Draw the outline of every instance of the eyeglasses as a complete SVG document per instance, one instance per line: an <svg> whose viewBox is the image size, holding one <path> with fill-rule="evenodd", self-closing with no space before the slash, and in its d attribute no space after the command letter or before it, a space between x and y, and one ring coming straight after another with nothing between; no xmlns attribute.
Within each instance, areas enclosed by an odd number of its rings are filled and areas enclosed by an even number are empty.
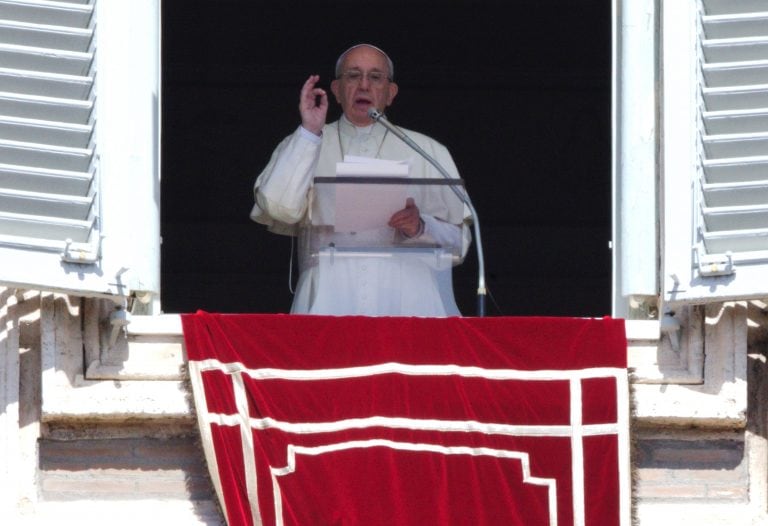
<svg viewBox="0 0 768 526"><path fill-rule="evenodd" d="M362 71L354 69L343 72L339 77L342 78L351 83L361 83L364 77L373 85L379 86L390 80L387 75L383 72L375 70L364 74Z"/></svg>

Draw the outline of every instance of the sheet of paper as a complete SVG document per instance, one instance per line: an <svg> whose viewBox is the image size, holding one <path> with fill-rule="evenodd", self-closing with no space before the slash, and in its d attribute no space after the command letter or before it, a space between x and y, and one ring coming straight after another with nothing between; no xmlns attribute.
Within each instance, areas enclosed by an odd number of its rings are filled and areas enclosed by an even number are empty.
<svg viewBox="0 0 768 526"><path fill-rule="evenodd" d="M346 155L343 162L336 163L336 176L378 176L407 177L409 173L409 166L408 161L396 161Z"/></svg>
<svg viewBox="0 0 768 526"><path fill-rule="evenodd" d="M397 211L405 207L406 197L406 185L397 184L336 183L336 201L335 230L345 232L358 232L386 227L391 216ZM404 161L394 161L346 156L345 162L337 163L336 176L407 177L409 173L409 164Z"/></svg>

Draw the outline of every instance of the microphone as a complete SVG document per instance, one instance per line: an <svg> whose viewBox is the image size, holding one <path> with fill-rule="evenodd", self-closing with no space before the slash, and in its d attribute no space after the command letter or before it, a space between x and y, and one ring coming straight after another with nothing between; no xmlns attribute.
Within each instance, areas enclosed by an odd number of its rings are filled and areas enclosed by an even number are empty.
<svg viewBox="0 0 768 526"><path fill-rule="evenodd" d="M450 185L451 189L464 204L469 208L473 221L473 227L477 252L478 266L477 312L479 317L485 316L485 299L487 292L485 280L485 267L478 215L465 189L456 185ZM443 177L450 180L454 179L435 159L426 152L398 127L389 122L385 115L374 107L369 107L367 114L374 122L380 123L435 167Z"/></svg>
<svg viewBox="0 0 768 526"><path fill-rule="evenodd" d="M423 156L434 165L436 163L428 158L429 156L409 137L401 130L389 122L383 113L379 112L375 107L370 107L367 112L369 117L376 122L380 122L399 138ZM436 166L440 172L441 167ZM441 175L445 175L442 172L441 170Z"/></svg>

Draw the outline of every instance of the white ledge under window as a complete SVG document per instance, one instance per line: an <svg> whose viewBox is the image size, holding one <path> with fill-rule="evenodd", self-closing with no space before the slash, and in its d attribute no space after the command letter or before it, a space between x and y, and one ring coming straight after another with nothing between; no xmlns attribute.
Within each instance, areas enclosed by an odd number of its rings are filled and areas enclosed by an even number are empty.
<svg viewBox="0 0 768 526"><path fill-rule="evenodd" d="M105 348L99 335L108 316L109 301L44 294L41 301L41 336L43 368L43 420L59 420L192 419L194 413L189 400L181 319L179 315L133 316L119 345ZM663 336L659 322L627 320L628 356L634 399L633 410L637 422L641 424L740 428L746 424L747 393L746 384L747 356L747 304L740 302L685 308L674 314L680 325L679 344L675 350L668 335Z"/></svg>
<svg viewBox="0 0 768 526"><path fill-rule="evenodd" d="M152 420L160 419L178 421L192 420L194 414L185 378L185 361L180 316L134 317L116 349L102 347L99 333L105 319L98 314L111 302L90 298L81 299L44 293L41 300L40 327L42 362L42 421L93 420L101 421Z"/></svg>
<svg viewBox="0 0 768 526"><path fill-rule="evenodd" d="M689 311L681 316L680 346L677 351L672 350L668 337L661 335L660 323L653 321L627 321L628 357L632 379L634 404L633 413L637 422L658 425L743 428L746 424L747 396L747 306L745 302L711 304L706 306L688 307ZM699 381L693 382L696 370L700 371Z"/></svg>

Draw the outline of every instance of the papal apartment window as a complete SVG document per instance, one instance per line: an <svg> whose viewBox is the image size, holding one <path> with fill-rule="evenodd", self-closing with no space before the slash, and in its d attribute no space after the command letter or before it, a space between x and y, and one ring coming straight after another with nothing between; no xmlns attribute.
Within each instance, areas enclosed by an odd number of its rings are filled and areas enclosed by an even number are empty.
<svg viewBox="0 0 768 526"><path fill-rule="evenodd" d="M297 104L300 87L310 74L319 73L321 86L328 91L338 53L362 39L383 47L393 57L400 92L386 114L395 125L424 132L443 143L451 152L479 214L485 251L486 280L493 298L487 299L487 315L604 315L610 312L610 2L535 2L525 17L506 17L505 4L492 0L453 3L413 0L406 10L385 8L363 26L351 24L346 3L322 0L315 7L325 15L320 29L315 13L284 3L268 4L244 0L164 1L163 6L164 139L163 144L163 311L181 312L199 309L223 312L288 312L292 299L289 289L290 239L267 232L248 218L253 202L252 185L278 143L300 125ZM473 246L463 264L453 269L455 295L464 316L476 315L477 270ZM337 103L330 95L330 121L339 117ZM406 36L416 31L425 37L419 46Z"/></svg>

